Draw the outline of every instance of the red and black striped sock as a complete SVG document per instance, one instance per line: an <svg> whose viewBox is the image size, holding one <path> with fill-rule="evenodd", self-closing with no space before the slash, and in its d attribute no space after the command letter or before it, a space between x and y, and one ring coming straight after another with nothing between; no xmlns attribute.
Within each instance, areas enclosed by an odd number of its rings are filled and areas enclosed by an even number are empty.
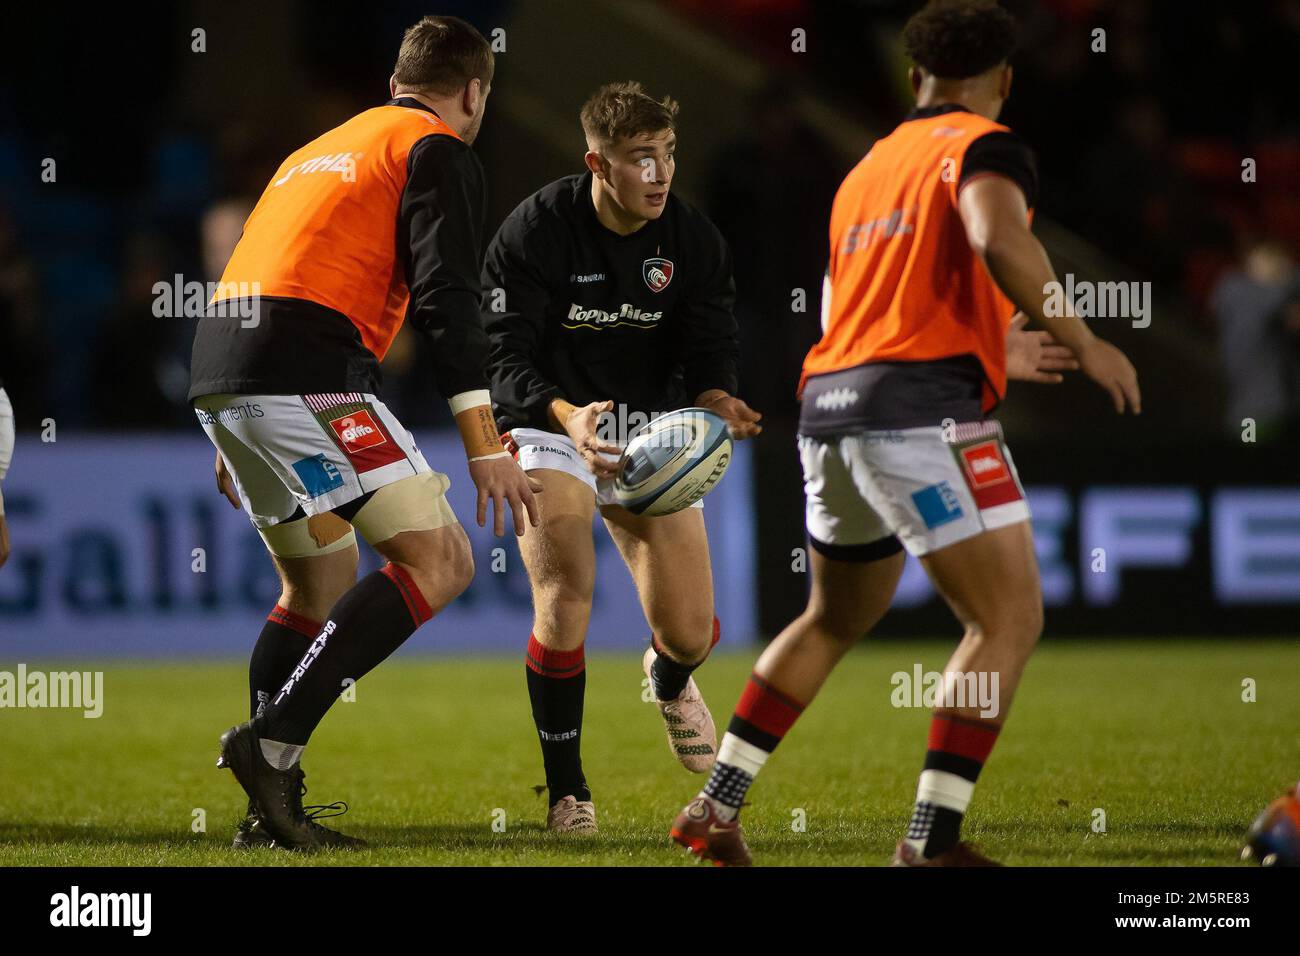
<svg viewBox="0 0 1300 956"><path fill-rule="evenodd" d="M250 658L249 667L250 719L258 716L289 675L321 628L321 623L289 610L278 604L269 613Z"/></svg>
<svg viewBox="0 0 1300 956"><path fill-rule="evenodd" d="M960 827L978 777L996 742L1001 725L993 722L937 711L932 718L924 766L919 782L915 806L905 840L929 859L954 847L960 841Z"/></svg>
<svg viewBox="0 0 1300 956"><path fill-rule="evenodd" d="M303 745L343 689L345 681L356 682L400 647L422 623L432 617L432 611L410 575L400 567L390 563L359 581L340 598L317 634L255 724L261 738L282 743Z"/></svg>
<svg viewBox="0 0 1300 956"><path fill-rule="evenodd" d="M660 701L676 700L682 694L693 671L699 667L708 656L693 664L686 664L678 662L666 654L657 638L652 634L651 639L656 655L650 667L650 677L655 698ZM720 641L720 620L715 616L713 620L711 641L709 651Z"/></svg>
<svg viewBox="0 0 1300 956"><path fill-rule="evenodd" d="M579 802L592 799L582 768L580 750L585 691L585 649L583 645L573 650L563 651L546 648L530 633L526 656L526 679L533 717L541 746L550 801L553 805L565 796L574 796Z"/></svg>
<svg viewBox="0 0 1300 956"><path fill-rule="evenodd" d="M752 674L721 743L717 759L702 794L715 801L717 812L725 819L732 819L738 813L747 792L759 770L802 712L804 705L774 687L757 674Z"/></svg>

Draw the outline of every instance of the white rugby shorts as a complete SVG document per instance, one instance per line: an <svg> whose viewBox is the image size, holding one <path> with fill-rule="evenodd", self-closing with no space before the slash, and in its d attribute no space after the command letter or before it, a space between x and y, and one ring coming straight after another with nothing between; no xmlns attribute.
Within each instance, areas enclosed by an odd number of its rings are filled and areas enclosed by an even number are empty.
<svg viewBox="0 0 1300 956"><path fill-rule="evenodd" d="M407 430L374 394L349 392L306 395L207 395L194 400L195 412L205 432L227 462L244 507L255 527L262 530L284 521L301 509L308 517L324 513L409 476L432 471ZM444 475L435 472L445 488L449 483Z"/></svg>
<svg viewBox="0 0 1300 956"><path fill-rule="evenodd" d="M502 436L503 443L525 472L536 469L549 469L561 471L582 481L592 489L598 506L616 505L613 479L605 478L598 479L584 461L571 438L567 435L528 427L516 427ZM617 462L618 455L603 454L604 459ZM703 498L690 505L694 508L703 508Z"/></svg>
<svg viewBox="0 0 1300 956"><path fill-rule="evenodd" d="M807 530L813 547L830 557L841 560L873 560L899 551L899 544L918 557L984 532L1030 519L1030 513L1019 478L997 421L961 423L947 431L939 426L864 432L827 439L799 436L805 489Z"/></svg>

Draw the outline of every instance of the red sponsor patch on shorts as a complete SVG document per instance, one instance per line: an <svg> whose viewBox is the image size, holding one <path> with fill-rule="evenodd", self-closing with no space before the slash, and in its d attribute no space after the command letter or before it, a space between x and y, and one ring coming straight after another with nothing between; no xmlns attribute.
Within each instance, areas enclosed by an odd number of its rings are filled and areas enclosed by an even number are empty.
<svg viewBox="0 0 1300 956"><path fill-rule="evenodd" d="M1023 497L1020 489L996 439L991 439L961 449L959 453L962 461L964 476L976 504L981 510L1016 501Z"/></svg>
<svg viewBox="0 0 1300 956"><path fill-rule="evenodd" d="M380 422L366 409L361 409L330 420L329 424L337 436L340 446L359 474L405 459L405 453Z"/></svg>

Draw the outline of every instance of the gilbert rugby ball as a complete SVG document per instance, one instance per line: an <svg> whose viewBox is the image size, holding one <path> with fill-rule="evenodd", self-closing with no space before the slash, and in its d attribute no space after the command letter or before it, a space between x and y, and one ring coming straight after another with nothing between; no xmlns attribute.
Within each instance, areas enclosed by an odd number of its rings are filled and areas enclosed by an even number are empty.
<svg viewBox="0 0 1300 956"><path fill-rule="evenodd" d="M654 419L634 432L623 451L614 483L614 496L617 503L637 515L660 516L674 513L690 506L709 492L725 473L732 457L732 443L724 419L707 409L692 407L671 412Z"/></svg>

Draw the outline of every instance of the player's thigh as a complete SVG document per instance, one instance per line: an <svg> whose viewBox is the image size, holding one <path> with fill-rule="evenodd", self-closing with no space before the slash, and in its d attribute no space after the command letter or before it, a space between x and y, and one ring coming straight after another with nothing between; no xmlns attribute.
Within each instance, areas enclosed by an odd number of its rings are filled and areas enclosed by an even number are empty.
<svg viewBox="0 0 1300 956"><path fill-rule="evenodd" d="M283 592L282 599L290 610L307 615L315 620L322 620L342 595L355 584L359 555L354 536L346 547L308 556L288 557L272 554L272 559L282 583Z"/></svg>
<svg viewBox="0 0 1300 956"><path fill-rule="evenodd" d="M824 631L847 640L857 640L872 630L889 609L904 567L905 553L899 550L880 557L864 560L836 560L814 549L810 559L811 583L807 609Z"/></svg>
<svg viewBox="0 0 1300 956"><path fill-rule="evenodd" d="M632 576L647 620L655 634L668 642L694 645L712 638L714 600L710 554L702 508L690 507L669 515L650 517L636 515L618 505L606 505L601 508L602 517Z"/></svg>
<svg viewBox="0 0 1300 956"><path fill-rule="evenodd" d="M196 415L207 436L224 459L245 513L254 527L260 531L272 526L289 522L303 514L298 501L279 474L256 448L256 440L244 428L231 427L235 408L253 407L239 396L227 395L214 395L198 398L195 403Z"/></svg>
<svg viewBox="0 0 1300 956"><path fill-rule="evenodd" d="M571 638L585 633L595 582L595 555L592 527L595 510L595 492L585 481L560 470L541 468L527 471L530 477L540 482L543 490L538 496L539 520L537 526L528 526L518 543L532 589L537 627L544 631L537 637L545 643L552 630Z"/></svg>
<svg viewBox="0 0 1300 956"><path fill-rule="evenodd" d="M410 575L434 614L469 587L474 573L472 550L467 534L459 522L452 521L435 528L399 531L372 544L376 552L393 564L398 565Z"/></svg>
<svg viewBox="0 0 1300 956"><path fill-rule="evenodd" d="M885 518L908 550L919 558L942 595L962 623L1015 640L1035 641L1041 628L1041 596L1026 498L997 421L962 423L949 430L937 427L866 433L848 438L846 459L863 493Z"/></svg>
<svg viewBox="0 0 1300 956"><path fill-rule="evenodd" d="M264 540L281 580L285 598L295 612L318 616L323 603L326 610L355 579L358 552L351 524L328 512L306 516L300 502L251 441L251 437L221 421L220 408L241 408L241 414L256 406L256 401L235 396L213 396L198 400L196 411L205 431L225 461L246 515Z"/></svg>
<svg viewBox="0 0 1300 956"><path fill-rule="evenodd" d="M984 636L1027 644L1035 642L1041 632L1043 615L1039 575L1030 522L1026 520L988 530L927 554L920 559L937 590L964 625L977 628Z"/></svg>
<svg viewBox="0 0 1300 956"><path fill-rule="evenodd" d="M822 440L806 436L799 441L805 496L805 524L811 551L812 579L806 613L813 615L822 629L843 639L855 640L874 627L890 606L904 563L903 547L883 516L871 505L853 473L858 446L844 438Z"/></svg>

